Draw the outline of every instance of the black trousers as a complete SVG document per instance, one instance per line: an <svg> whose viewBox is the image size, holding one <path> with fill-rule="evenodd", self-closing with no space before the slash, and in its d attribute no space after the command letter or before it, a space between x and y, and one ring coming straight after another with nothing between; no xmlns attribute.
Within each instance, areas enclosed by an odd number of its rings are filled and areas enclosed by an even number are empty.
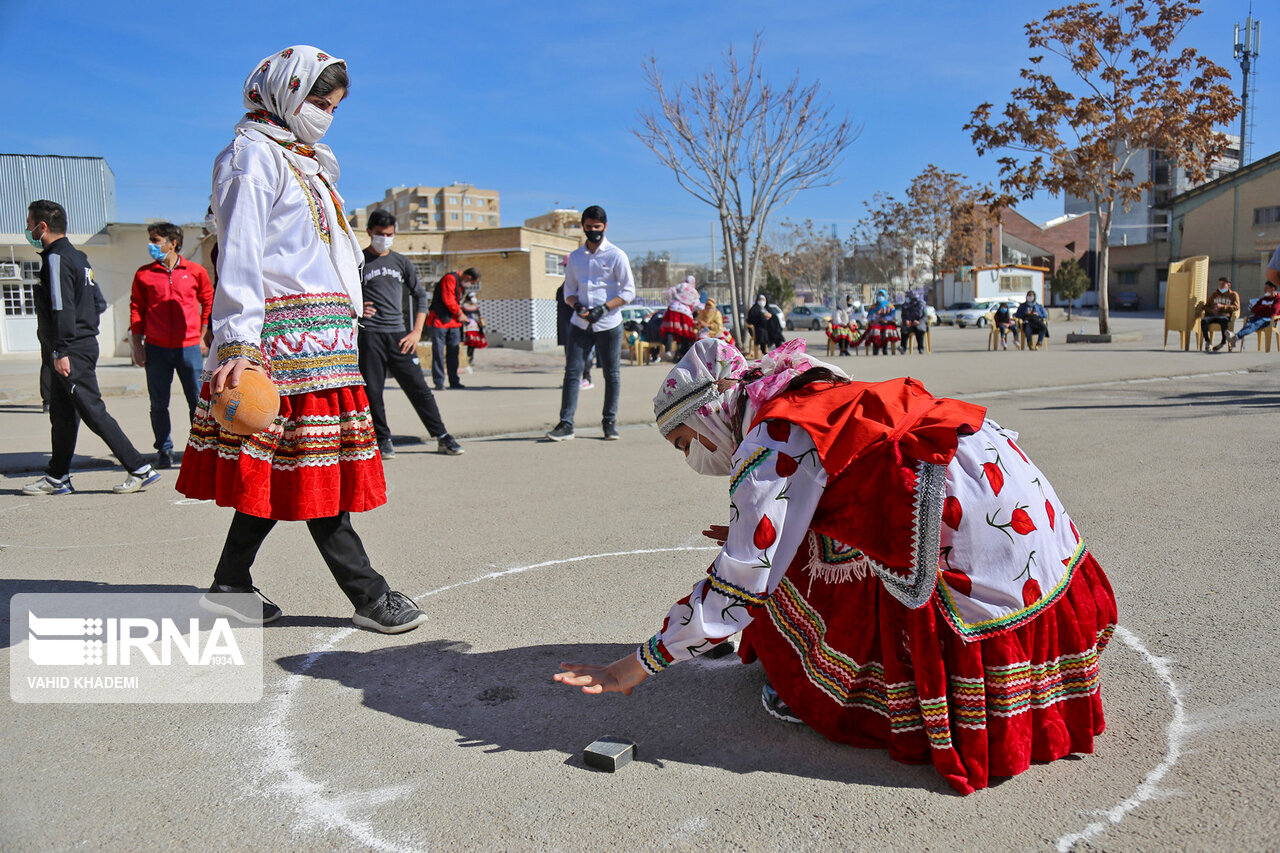
<svg viewBox="0 0 1280 853"><path fill-rule="evenodd" d="M96 364L99 352L97 340L90 338L68 344L63 354L70 360L70 373L66 378L55 370L51 370L53 380L49 398L52 452L46 475L54 479L61 479L68 474L75 448L81 419L106 443L111 452L129 472L136 472L148 463L125 435L117 422L108 412L102 399L96 375Z"/></svg>
<svg viewBox="0 0 1280 853"><path fill-rule="evenodd" d="M389 589L387 582L372 566L362 543L352 526L349 512L342 512L331 518L310 519L306 523L310 533L328 567L342 590L357 610L383 596ZM237 511L232 520L214 578L214 583L240 587L253 587L250 570L260 546L277 521L249 515Z"/></svg>
<svg viewBox="0 0 1280 853"><path fill-rule="evenodd" d="M376 436L380 444L390 439L390 433L383 396L386 378L388 373L398 382L432 438L439 438L448 432L443 422L433 394L427 384L416 353L401 353L398 342L405 333L387 333L360 330L358 340L358 352L359 366L364 379Z"/></svg>
<svg viewBox="0 0 1280 853"><path fill-rule="evenodd" d="M1233 322L1233 318L1227 315L1212 315L1202 317L1200 322L1201 324L1201 332L1203 340L1207 344L1210 338L1212 326L1216 324L1220 327L1223 342L1229 336Z"/></svg>

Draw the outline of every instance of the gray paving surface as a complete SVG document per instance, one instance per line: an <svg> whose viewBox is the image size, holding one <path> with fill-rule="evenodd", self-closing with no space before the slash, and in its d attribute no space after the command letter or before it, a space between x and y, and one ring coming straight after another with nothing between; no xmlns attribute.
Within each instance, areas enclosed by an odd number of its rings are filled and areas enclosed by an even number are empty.
<svg viewBox="0 0 1280 853"><path fill-rule="evenodd" d="M840 359L860 379L916 375L934 392L981 401L1048 474L1114 585L1125 630L1102 657L1107 729L1093 754L1042 766L965 799L954 795L932 769L895 764L884 753L837 747L811 732L774 723L758 705L760 670L728 661L687 663L644 683L632 697L587 697L550 681L560 659L612 660L654 631L670 604L697 579L710 555L697 531L724 518L723 480L696 477L646 422L663 367L623 367L622 441L599 441L600 389L583 392L577 441L558 445L534 440L556 420L558 357L484 351L465 391L439 395L446 421L468 450L462 458L439 457L399 392L388 394L401 453L387 464L390 504L355 520L374 560L396 587L418 597L433 619L414 633L392 639L351 628L346 601L329 578L302 525L281 524L260 553L254 579L287 613L268 630L265 697L249 705L7 705L0 740L7 784L0 805L0 847L17 850L303 849L1049 849L1100 823L1075 850L1275 849L1280 703L1270 537L1280 489L1274 476L1279 353L1204 354L1159 351L1159 320L1138 316L1116 324L1145 333L1142 343L1053 346L1041 353L986 353L984 331L937 329L932 356ZM231 511L179 501L170 476L158 487L127 497L109 492L120 477L96 436L82 434L73 497L36 499L18 493L47 452L48 420L20 396L27 373L0 362L0 422L0 593L128 589L193 590L207 584ZM111 365L111 409L138 445L148 444L147 398L126 392L142 371ZM614 776L584 768L580 749L605 734L638 742L638 760Z"/></svg>

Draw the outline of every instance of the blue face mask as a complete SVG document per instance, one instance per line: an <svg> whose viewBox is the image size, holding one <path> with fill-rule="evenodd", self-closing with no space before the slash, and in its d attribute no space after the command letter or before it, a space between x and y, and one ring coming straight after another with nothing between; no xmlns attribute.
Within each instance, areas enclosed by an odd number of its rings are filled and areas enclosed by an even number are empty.
<svg viewBox="0 0 1280 853"><path fill-rule="evenodd" d="M24 229L24 236L31 246L39 251L43 251L45 247L40 239L34 237L30 229Z"/></svg>
<svg viewBox="0 0 1280 853"><path fill-rule="evenodd" d="M159 261L164 260L166 254L161 245L153 243L148 243L148 249L151 256L154 260Z"/></svg>

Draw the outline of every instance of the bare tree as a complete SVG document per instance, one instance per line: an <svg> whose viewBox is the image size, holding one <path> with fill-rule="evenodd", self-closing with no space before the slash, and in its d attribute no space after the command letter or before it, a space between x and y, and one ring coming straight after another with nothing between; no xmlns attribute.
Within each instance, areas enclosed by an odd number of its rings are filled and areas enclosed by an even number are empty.
<svg viewBox="0 0 1280 853"><path fill-rule="evenodd" d="M815 225L810 218L797 224L785 219L762 244L760 250L761 264L769 271L816 294L823 302L829 294L834 300L837 282L833 270L833 262L838 263L842 248L839 241Z"/></svg>
<svg viewBox="0 0 1280 853"><path fill-rule="evenodd" d="M802 86L798 73L781 88L767 81L760 65L762 37L756 34L748 61L744 65L731 45L726 53L723 71L707 70L690 83L667 84L660 72L655 54L644 63L647 82L657 101L657 110L641 112L637 136L674 174L681 188L717 211L727 257L732 311L738 328L742 328L746 289L755 286L763 234L771 214L803 189L832 185L840 156L860 132L847 117L834 117L817 82Z"/></svg>
<svg viewBox="0 0 1280 853"><path fill-rule="evenodd" d="M952 243L952 233L955 228L965 226L964 218L972 209L976 193L963 174L944 170L930 163L924 171L912 180L906 191L908 202L909 229L914 242L913 253L922 259L931 284L936 287L943 270L948 267L948 248Z"/></svg>
<svg viewBox="0 0 1280 853"><path fill-rule="evenodd" d="M855 268L870 268L876 280L872 283L891 287L908 269L914 244L913 229L908 206L896 198L877 192L871 202L864 202L868 215L856 223L847 244L850 251L855 257Z"/></svg>
<svg viewBox="0 0 1280 853"><path fill-rule="evenodd" d="M1172 156L1195 183L1204 180L1208 168L1226 148L1226 137L1213 129L1238 115L1238 100L1225 82L1230 73L1189 47L1175 52L1173 44L1189 20L1200 14L1198 0L1108 0L1104 3L1082 2L1060 8L1025 26L1031 51L1030 66L1021 70L1023 84L1012 91L1000 122L991 122L992 103L979 105L966 126L980 155L1002 149L1025 154L999 157L1001 203L1010 204L1043 189L1056 196L1064 192L1091 201L1099 244L1099 333L1109 333L1107 286L1112 218L1117 201L1127 210L1153 183L1135 175L1129 164L1136 152L1151 148ZM1041 67L1047 53L1059 58L1064 82L1074 77L1075 91Z"/></svg>

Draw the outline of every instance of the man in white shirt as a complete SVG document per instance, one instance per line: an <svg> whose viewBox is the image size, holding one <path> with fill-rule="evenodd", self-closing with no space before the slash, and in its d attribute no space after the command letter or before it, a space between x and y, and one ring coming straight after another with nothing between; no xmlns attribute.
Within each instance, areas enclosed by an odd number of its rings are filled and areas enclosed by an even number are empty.
<svg viewBox="0 0 1280 853"><path fill-rule="evenodd" d="M574 422L584 361L594 346L602 364L605 382L602 424L605 440L618 440L616 418L620 391L620 358L622 335L620 308L635 299L635 285L627 254L604 238L608 219L602 207L593 204L584 211L581 220L586 243L569 256L564 287L564 301L574 312L569 324L561 408L558 425L547 434L547 438L557 442L574 438Z"/></svg>

